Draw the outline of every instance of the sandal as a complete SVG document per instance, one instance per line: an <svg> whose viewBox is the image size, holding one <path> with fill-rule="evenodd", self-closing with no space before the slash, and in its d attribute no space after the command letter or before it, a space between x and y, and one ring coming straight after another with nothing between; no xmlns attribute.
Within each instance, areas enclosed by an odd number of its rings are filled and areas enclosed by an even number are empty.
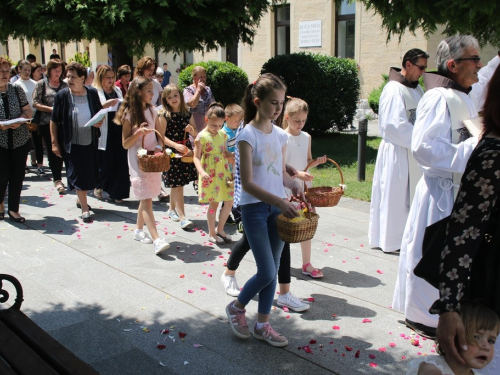
<svg viewBox="0 0 500 375"><path fill-rule="evenodd" d="M308 263L302 266L302 274L307 275L313 278L321 278L324 276L320 269L315 268L310 264L312 263ZM314 268L313 269L311 272L308 272L307 270L307 269L309 266Z"/></svg>
<svg viewBox="0 0 500 375"><path fill-rule="evenodd" d="M84 223L90 223L92 222L92 218L90 214L91 213L87 211L82 214L82 219Z"/></svg>
<svg viewBox="0 0 500 375"><path fill-rule="evenodd" d="M228 234L227 233L224 237L222 234L218 233L217 232L217 236L223 239L224 243L231 243L232 241L232 239L230 235Z"/></svg>
<svg viewBox="0 0 500 375"><path fill-rule="evenodd" d="M101 189L95 188L94 190L94 194L95 198L99 199L103 199L102 198L103 189Z"/></svg>
<svg viewBox="0 0 500 375"><path fill-rule="evenodd" d="M10 220L15 222L18 223L25 223L26 219L25 218L21 216L22 217L15 217L12 215L11 215L10 211L8 211L8 215Z"/></svg>
<svg viewBox="0 0 500 375"><path fill-rule="evenodd" d="M62 194L66 193L66 188L62 181L60 180L54 182L54 185L59 193Z"/></svg>
<svg viewBox="0 0 500 375"><path fill-rule="evenodd" d="M81 209L81 203L77 201L76 203L76 207ZM90 205L88 204L87 204L89 212L90 211L92 210L92 209Z"/></svg>
<svg viewBox="0 0 500 375"><path fill-rule="evenodd" d="M208 240L213 243L220 244L224 244L225 242L222 238L216 235L215 237L210 236Z"/></svg>

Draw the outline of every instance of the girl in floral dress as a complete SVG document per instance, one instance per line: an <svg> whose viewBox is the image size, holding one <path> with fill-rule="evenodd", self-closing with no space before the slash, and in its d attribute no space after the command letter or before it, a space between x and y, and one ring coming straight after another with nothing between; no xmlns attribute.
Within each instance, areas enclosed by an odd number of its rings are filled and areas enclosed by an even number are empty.
<svg viewBox="0 0 500 375"><path fill-rule="evenodd" d="M231 175L226 147L227 136L221 129L225 119L225 114L223 106L219 103L212 103L209 107L205 119L206 126L198 135L195 140L194 163L199 174L198 184L199 186L199 203L209 203L209 207L207 211L207 219L209 231L209 240L214 243L218 243L231 242L231 236L224 232L224 226L231 210L234 193L232 186L229 186L227 182L231 179ZM215 215L220 201L225 203L221 210L219 216L219 220L217 228L215 226Z"/></svg>
<svg viewBox="0 0 500 375"><path fill-rule="evenodd" d="M160 121L161 133L165 135L165 143L173 152L179 156L190 151L191 144L187 135L190 134L195 137L197 133L193 117L191 115L178 86L174 84L169 84L164 89L161 99L163 110L159 112L158 116ZM192 227L193 223L185 217L184 204L184 186L197 179L197 173L194 164L182 162L180 158L172 158L169 172L164 174L164 182L166 187L171 187L170 209L168 213L169 217L174 221L180 221L182 229Z"/></svg>

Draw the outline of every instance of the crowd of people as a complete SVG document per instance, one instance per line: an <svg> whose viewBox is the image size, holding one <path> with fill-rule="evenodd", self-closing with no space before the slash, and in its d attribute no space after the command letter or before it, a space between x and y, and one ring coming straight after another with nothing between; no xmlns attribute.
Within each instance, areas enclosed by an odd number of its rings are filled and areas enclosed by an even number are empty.
<svg viewBox="0 0 500 375"><path fill-rule="evenodd" d="M90 190L100 200L105 193L117 204L130 197L130 186L139 204L133 240L154 246L157 255L171 246L156 231L152 200L167 197L160 184L171 190L168 216L186 230L193 226L184 209L184 186L194 183L200 203L208 203L207 218L209 240L216 244L232 243L232 237L223 230L229 216L242 223L243 236L235 245L221 277L226 293L237 298L225 307L232 332L240 338L255 337L277 347L287 346L288 340L272 328L268 319L278 279L280 292L277 304L299 312L311 307L290 292L290 245L279 238L275 218L280 214L293 219L303 207L304 188L314 177L304 169L326 163L326 156L312 160L311 136L303 131L309 110L305 100L285 96L287 87L279 77L266 73L248 85L241 107L234 103L223 108L207 85L206 70L198 65L192 70L192 84L183 89L170 81L166 64L157 70L155 59L147 56L138 61L133 76L130 66L120 66L116 72L108 65L100 65L95 73L75 61L67 65L57 59L50 60L44 73L38 63L21 60L17 65L17 76L10 77L10 64L0 57L0 120L20 119L0 128L0 157L10 162L0 164L1 219L5 219L4 191L9 187L7 213L12 221L25 222L18 209L28 151L32 144L37 172L44 175L43 148L44 143L54 184L59 193L75 190L84 223L93 221L86 194ZM476 38L458 34L441 42L436 53L437 73L426 73L428 52L412 48L403 57L402 68L392 68L380 99L379 122L382 138L375 169L368 236L371 245L387 252L399 252L399 269L392 307L403 312L407 326L424 336L438 340L443 357L420 361L409 366L409 374L423 374L450 368L454 374L500 365L494 346L499 330L498 275L498 209L496 205L500 182L498 160L500 153L500 104L498 90L500 83L500 53L483 68ZM426 227L449 217L441 239L438 289L412 272L422 257ZM143 172L139 166L138 155L156 152L163 143L171 156L170 169L165 172ZM240 290L234 273L250 248L256 261L257 271ZM323 278L322 270L311 265L311 241L302 242L302 273L313 278ZM252 331L246 323L245 305L258 296L258 317ZM94 115L103 108L111 109L104 119L86 127ZM39 112L37 129L29 131L25 119L31 119L34 111ZM66 167L67 185L61 179L63 163ZM482 125L470 120L483 115ZM425 94L418 82L423 75Z"/></svg>

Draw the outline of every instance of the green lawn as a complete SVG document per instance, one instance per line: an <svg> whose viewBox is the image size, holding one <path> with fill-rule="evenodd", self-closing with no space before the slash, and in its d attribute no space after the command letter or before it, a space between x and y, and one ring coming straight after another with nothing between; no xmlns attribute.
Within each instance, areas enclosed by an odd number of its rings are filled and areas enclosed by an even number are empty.
<svg viewBox="0 0 500 375"><path fill-rule="evenodd" d="M326 154L328 158L335 160L339 165L344 176L344 183L347 187L344 196L365 201L370 201L371 197L371 189L374 170L377 153L381 138L377 137L368 137L367 141L365 181L361 182L357 181L357 158L358 134L344 134L325 134L321 136L313 136L312 143L312 153L313 157L321 156ZM313 184L315 186L337 186L340 182L340 175L335 167L332 163L328 162L310 171L315 177Z"/></svg>

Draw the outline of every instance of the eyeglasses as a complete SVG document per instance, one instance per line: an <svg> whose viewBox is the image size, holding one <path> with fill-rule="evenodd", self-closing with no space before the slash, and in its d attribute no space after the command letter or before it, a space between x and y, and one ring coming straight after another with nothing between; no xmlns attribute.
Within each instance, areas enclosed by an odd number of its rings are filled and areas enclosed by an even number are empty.
<svg viewBox="0 0 500 375"><path fill-rule="evenodd" d="M457 61L465 61L469 60L473 62L477 65L480 62L481 58L479 57L471 57L469 58L459 58L454 60Z"/></svg>
<svg viewBox="0 0 500 375"><path fill-rule="evenodd" d="M414 63L410 61L410 63L418 68L422 71L423 71L428 68L426 67L428 66L421 66Z"/></svg>

